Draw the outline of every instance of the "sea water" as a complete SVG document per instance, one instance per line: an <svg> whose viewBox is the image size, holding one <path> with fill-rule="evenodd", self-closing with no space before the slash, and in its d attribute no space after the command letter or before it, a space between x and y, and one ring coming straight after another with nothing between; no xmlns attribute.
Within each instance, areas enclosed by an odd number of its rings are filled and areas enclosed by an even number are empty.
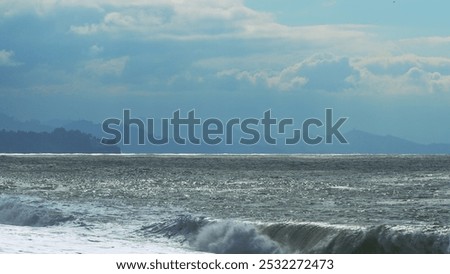
<svg viewBox="0 0 450 274"><path fill-rule="evenodd" d="M222 253L450 253L450 156L385 155L41 155L0 155L0 253L188 253L199 252Z"/></svg>

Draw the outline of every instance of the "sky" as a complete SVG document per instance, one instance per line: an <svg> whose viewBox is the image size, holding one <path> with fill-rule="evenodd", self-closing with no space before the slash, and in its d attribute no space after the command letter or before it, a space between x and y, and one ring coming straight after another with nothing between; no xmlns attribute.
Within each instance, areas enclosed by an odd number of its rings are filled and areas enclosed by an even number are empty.
<svg viewBox="0 0 450 274"><path fill-rule="evenodd" d="M22 120L37 119L42 121L83 119L98 122L113 117L121 117L123 109L130 109L133 116L145 118L166 118L179 108L184 115L193 108L201 118L261 117L268 108L278 118L293 118L299 122L312 117L324 118L326 108L332 108L336 117L348 117L344 131L356 129L382 135L392 135L423 143L450 143L450 34L448 14L450 2L433 0L360 1L352 0L288 0L280 1L258 0L189 1L177 0L50 0L32 1L0 0L0 112Z"/></svg>

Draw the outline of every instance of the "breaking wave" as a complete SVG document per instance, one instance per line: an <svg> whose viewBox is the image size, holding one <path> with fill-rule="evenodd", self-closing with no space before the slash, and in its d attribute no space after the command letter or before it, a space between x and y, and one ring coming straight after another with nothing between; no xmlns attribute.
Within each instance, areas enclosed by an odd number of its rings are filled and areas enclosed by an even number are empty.
<svg viewBox="0 0 450 274"><path fill-rule="evenodd" d="M208 225L200 229L191 245L198 250L203 251L222 254L268 254L281 253L281 249L279 245L268 237L260 233L254 225L229 221L224 221Z"/></svg>
<svg viewBox="0 0 450 274"><path fill-rule="evenodd" d="M420 254L435 253L450 253L450 230L438 231L431 229L423 229L384 225L369 227L357 227L309 223L289 223L255 224L233 221L226 221L210 220L204 217L197 217L189 215L180 215L175 218L141 228L140 232L148 236L153 235L161 235L165 237L177 239L181 242L186 242L195 250L216 253L225 253L238 254L251 253L256 254L289 253L345 254L394 254L398 253L403 254L416 253Z"/></svg>
<svg viewBox="0 0 450 274"><path fill-rule="evenodd" d="M44 227L58 225L71 220L75 218L71 216L66 216L61 212L55 209L48 208L45 204L37 202L29 202L16 197L4 197L0 196L0 224L21 226Z"/></svg>
<svg viewBox="0 0 450 274"><path fill-rule="evenodd" d="M144 227L140 230L146 234L159 234L170 238L175 237L179 239L183 242L187 241L191 247L199 251L221 254L266 254L281 253L281 248L275 241L271 240L268 236L261 234L255 226L251 224L242 223L231 221L211 221L203 217L195 217L188 215L181 215L174 219Z"/></svg>

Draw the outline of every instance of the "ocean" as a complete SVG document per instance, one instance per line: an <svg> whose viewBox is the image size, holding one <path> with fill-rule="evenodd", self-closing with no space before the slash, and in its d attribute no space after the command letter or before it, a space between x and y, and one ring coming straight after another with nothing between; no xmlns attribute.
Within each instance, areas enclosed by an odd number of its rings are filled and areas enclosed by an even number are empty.
<svg viewBox="0 0 450 274"><path fill-rule="evenodd" d="M0 155L0 253L88 253L265 253L335 253L339 254L360 253L450 253L450 156L386 155L173 155L5 155Z"/></svg>

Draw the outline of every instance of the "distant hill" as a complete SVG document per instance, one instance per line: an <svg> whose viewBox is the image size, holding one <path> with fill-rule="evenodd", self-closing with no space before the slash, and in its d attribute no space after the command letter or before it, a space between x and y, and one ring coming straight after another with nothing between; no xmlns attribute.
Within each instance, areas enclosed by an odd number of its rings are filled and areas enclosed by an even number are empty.
<svg viewBox="0 0 450 274"><path fill-rule="evenodd" d="M103 133L102 129L100 124L85 120L79 120L75 121L67 120L52 120L44 123L40 121L36 120L21 121L7 115L3 113L0 113L0 130L4 129L5 130L13 131L50 132L57 128L64 128L67 130L78 130L82 132L90 134L96 137L101 137Z"/></svg>
<svg viewBox="0 0 450 274"><path fill-rule="evenodd" d="M380 154L450 154L450 144L420 144L390 135L382 136L368 133L363 131L354 130L344 134L349 144L345 145L333 144L328 147L324 146L318 149L330 153L345 153Z"/></svg>
<svg viewBox="0 0 450 274"><path fill-rule="evenodd" d="M269 145L263 142L251 146L241 145L236 140L234 145L226 145L222 143L218 145L205 145L207 144L195 145L189 144L183 145L175 144L172 139L169 144L160 146L148 144L144 145L136 145L137 134L135 130L131 131L132 145L105 146L99 143L99 139L103 137L108 137L102 130L101 125L93 122L84 120L76 121L60 121L56 120L52 121L47 125L35 120L22 122L8 116L0 113L0 130L4 130L2 134L11 131L18 132L17 136L22 135L29 131L35 133L46 133L49 135L41 134L36 135L32 138L42 138L52 140L55 128L63 128L70 133L68 137L71 142L76 143L75 136L82 139L87 144L87 135L101 147L90 148L84 147L83 151L110 149L115 152L119 149L125 153L279 153L284 154L300 153L323 154L327 153L338 154L450 154L450 144L420 144L390 135L384 136L373 134L358 130L353 130L343 134L349 143L347 144L341 144L337 143L331 144L307 145L302 142L296 145L283 145L283 141L278 142L278 145ZM43 147L49 148L50 144L42 144ZM69 144L67 144L66 151L71 149ZM20 150L20 144L17 144L16 150ZM0 144L3 148L2 151L5 151L4 144ZM40 149L33 147L34 151ZM19 135L19 131L23 131ZM22 149L26 150L26 146Z"/></svg>
<svg viewBox="0 0 450 274"><path fill-rule="evenodd" d="M72 130L68 131L63 128L54 129L51 133L45 132L39 132L12 131L0 130L0 153L120 153L120 148L116 146L106 146L101 144L99 139L88 134Z"/></svg>
<svg viewBox="0 0 450 274"><path fill-rule="evenodd" d="M418 154L450 154L450 144L435 144L425 145L416 143L393 136L383 136L372 134L366 132L354 130L349 132L344 135L349 143L345 144L334 143L330 144L308 145L301 142L296 145L285 145L281 142L277 145L269 145L262 142L258 144L249 146L241 145L237 142L232 145L224 145L223 143L218 145L205 145L207 144L195 145L191 144L181 145L177 144L172 140L167 145L153 145L146 143L146 145L140 145L134 144L125 146L121 146L123 152L132 153L253 153L292 154L296 153L319 154ZM137 137L135 136L130 139L135 141Z"/></svg>
<svg viewBox="0 0 450 274"><path fill-rule="evenodd" d="M262 142L251 146L241 145L237 142L233 145L226 145L222 144L216 145L205 145L207 144L195 145L189 144L183 145L175 144L172 139L169 144L160 146L148 144L144 145L135 145L122 146L122 152L141 153L273 153L290 154L297 153L320 154L419 154L450 154L450 144L432 144L426 145L413 142L400 138L388 135L386 136L377 135L358 130L354 130L344 134L349 144L340 144L336 142L331 144L308 145L302 142L296 145L284 145L281 140L278 145L269 145Z"/></svg>
<svg viewBox="0 0 450 274"><path fill-rule="evenodd" d="M44 124L37 120L21 121L7 115L0 113L0 153L120 153L120 148L116 146L106 146L100 143L100 137L102 133L101 126L88 121L70 121L60 122L56 121L50 125Z"/></svg>
<svg viewBox="0 0 450 274"><path fill-rule="evenodd" d="M49 132L53 130L55 128L50 126L42 124L40 121L36 120L24 121L20 121L14 118L9 116L2 113L0 113L0 130L3 129L13 131L24 131L45 132Z"/></svg>
<svg viewBox="0 0 450 274"><path fill-rule="evenodd" d="M101 124L97 124L90 121L82 120L78 120L80 121L70 121L65 123L60 126L68 130L78 130L82 132L90 134L96 137L101 138L103 134L102 128Z"/></svg>

